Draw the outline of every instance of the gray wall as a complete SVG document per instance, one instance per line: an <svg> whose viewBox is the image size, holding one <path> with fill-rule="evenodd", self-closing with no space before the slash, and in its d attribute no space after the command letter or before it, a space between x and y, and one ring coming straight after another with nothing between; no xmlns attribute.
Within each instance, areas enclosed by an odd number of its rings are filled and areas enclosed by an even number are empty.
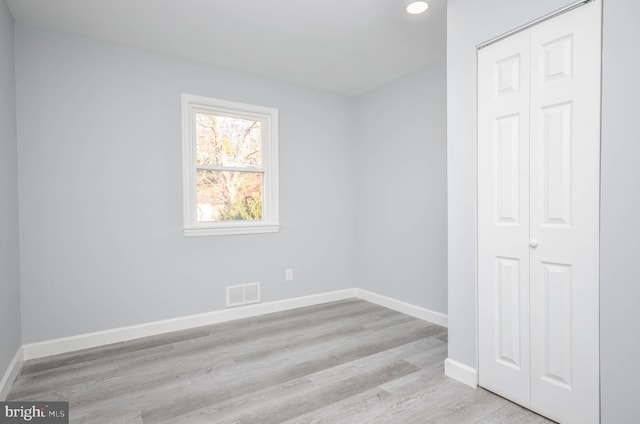
<svg viewBox="0 0 640 424"><path fill-rule="evenodd" d="M634 366L640 347L639 329L640 315L640 279L635 268L640 252L636 244L640 236L640 224L637 217L640 206L640 167L636 166L640 153L640 134L636 124L639 111L637 100L640 96L640 84L637 78L640 61L633 44L640 36L634 17L640 12L640 4L633 0L604 0L603 122L602 152L601 237L601 400L603 423L630 423L637 419L635 382L640 381L640 371ZM449 357L472 367L476 368L476 321L475 156L475 45L567 4L569 0L519 1L509 0L448 0L448 129L449 325Z"/></svg>
<svg viewBox="0 0 640 424"><path fill-rule="evenodd" d="M14 59L14 23L4 0L0 0L0 379L21 343L19 253L17 154L16 135L16 121Z"/></svg>
<svg viewBox="0 0 640 424"><path fill-rule="evenodd" d="M358 137L358 234L357 255L359 287L443 313L447 312L446 203L446 70L444 61L389 83L358 98L356 105Z"/></svg>
<svg viewBox="0 0 640 424"><path fill-rule="evenodd" d="M259 281L265 302L354 286L355 202L353 103L347 98L91 40L19 25L16 29L17 84L23 308L24 343L210 311L224 308L224 286ZM279 108L280 115L280 191L281 231L276 234L184 238L182 231L181 96L182 92ZM283 282L286 267L294 268L295 282Z"/></svg>
<svg viewBox="0 0 640 424"><path fill-rule="evenodd" d="M640 277L637 268L640 251L638 244L640 237L640 167L638 163L640 156L640 130L638 126L640 90L640 57L636 44L640 37L640 28L637 23L637 18L640 14L640 3L636 0L604 0L603 121L602 125L601 176L601 301L601 383L602 423L638 423L637 397L638 393L637 383L640 379L640 370L636 365L640 349Z"/></svg>

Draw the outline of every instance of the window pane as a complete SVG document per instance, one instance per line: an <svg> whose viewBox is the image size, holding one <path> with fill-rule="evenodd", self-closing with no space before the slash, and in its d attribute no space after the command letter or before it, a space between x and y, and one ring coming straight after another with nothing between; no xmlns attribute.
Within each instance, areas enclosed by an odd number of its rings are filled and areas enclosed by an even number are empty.
<svg viewBox="0 0 640 424"><path fill-rule="evenodd" d="M262 123L258 121L216 115L209 113L197 112L196 117L196 149L197 165L262 168Z"/></svg>
<svg viewBox="0 0 640 424"><path fill-rule="evenodd" d="M232 221L230 220L249 221L262 220L262 185L263 173L241 172L213 171L199 169L197 173L197 222L203 222Z"/></svg>

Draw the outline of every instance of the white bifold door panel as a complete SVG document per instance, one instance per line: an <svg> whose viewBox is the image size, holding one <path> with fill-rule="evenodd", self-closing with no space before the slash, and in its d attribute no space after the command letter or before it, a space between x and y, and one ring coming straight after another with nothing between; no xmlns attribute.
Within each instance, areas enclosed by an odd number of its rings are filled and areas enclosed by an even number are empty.
<svg viewBox="0 0 640 424"><path fill-rule="evenodd" d="M531 336L531 407L560 422L590 423L599 421L599 214L601 21L600 2L587 5L531 29L531 136L530 235L539 245L530 254Z"/></svg>
<svg viewBox="0 0 640 424"><path fill-rule="evenodd" d="M478 229L479 377L480 385L561 423L598 423L599 418L599 219L601 4L596 0L480 50L478 56Z"/></svg>
<svg viewBox="0 0 640 424"><path fill-rule="evenodd" d="M521 32L481 51L478 67L479 92L478 125L479 138L478 155L478 255L480 334L479 341L481 385L522 405L528 406L530 402L530 389L529 252L529 134L530 130L529 103L529 32Z"/></svg>

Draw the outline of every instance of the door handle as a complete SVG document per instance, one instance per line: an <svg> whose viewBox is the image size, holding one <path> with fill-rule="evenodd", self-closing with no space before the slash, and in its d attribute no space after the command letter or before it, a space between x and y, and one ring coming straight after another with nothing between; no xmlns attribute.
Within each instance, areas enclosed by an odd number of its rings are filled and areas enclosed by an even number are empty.
<svg viewBox="0 0 640 424"><path fill-rule="evenodd" d="M536 248L538 245L538 241L536 240L532 240L529 242L529 246L532 248Z"/></svg>

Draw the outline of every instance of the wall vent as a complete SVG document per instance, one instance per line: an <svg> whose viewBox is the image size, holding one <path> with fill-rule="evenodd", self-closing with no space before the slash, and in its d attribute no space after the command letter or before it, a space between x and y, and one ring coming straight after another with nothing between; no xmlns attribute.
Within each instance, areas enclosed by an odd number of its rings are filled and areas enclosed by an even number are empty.
<svg viewBox="0 0 640 424"><path fill-rule="evenodd" d="M243 305L260 302L260 283L252 283L226 287L226 306L229 307Z"/></svg>

